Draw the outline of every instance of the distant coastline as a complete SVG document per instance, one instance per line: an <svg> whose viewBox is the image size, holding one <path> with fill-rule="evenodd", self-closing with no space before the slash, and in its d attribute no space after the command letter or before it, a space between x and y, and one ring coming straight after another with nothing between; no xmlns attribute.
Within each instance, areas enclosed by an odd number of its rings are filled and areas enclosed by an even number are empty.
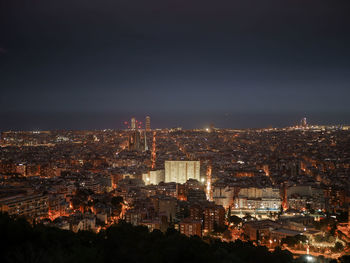
<svg viewBox="0 0 350 263"><path fill-rule="evenodd" d="M80 112L0 112L0 131L17 130L29 131L36 130L58 130L62 129L69 130L86 130L121 129L125 129L123 122L133 116L139 119L143 119L146 115L150 115L152 119L152 126L155 128L169 128L180 127L187 129L203 128L212 124L218 128L238 129L261 128L280 128L293 126L297 125L302 117L306 116L310 125L350 125L350 113L344 112L333 112L329 113L315 112L308 113L298 112L283 112L279 113L273 112L242 112L230 113L220 112L216 113L206 112L149 112L145 111L145 113L135 112L125 112L121 113L115 112L100 112L96 113Z"/></svg>

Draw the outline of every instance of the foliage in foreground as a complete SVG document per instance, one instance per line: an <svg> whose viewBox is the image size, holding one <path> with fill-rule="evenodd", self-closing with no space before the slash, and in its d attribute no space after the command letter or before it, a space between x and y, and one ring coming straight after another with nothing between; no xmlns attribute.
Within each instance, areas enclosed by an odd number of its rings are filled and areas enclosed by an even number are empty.
<svg viewBox="0 0 350 263"><path fill-rule="evenodd" d="M97 234L89 232L83 232L75 233L41 225L31 226L25 219L13 219L6 215L0 213L0 235L3 246L0 246L0 262L43 262L47 263L62 262L82 262L87 263L110 262L137 263L148 262L157 263L164 262L168 263L191 262L222 262L253 263L257 262L282 263L292 262L292 256L290 252L277 249L272 253L262 246L257 247L250 243L239 241L227 243L215 240L208 243L197 237L187 237L173 230L169 230L166 234L156 231L149 233L146 227L135 227L129 224L121 223Z"/></svg>

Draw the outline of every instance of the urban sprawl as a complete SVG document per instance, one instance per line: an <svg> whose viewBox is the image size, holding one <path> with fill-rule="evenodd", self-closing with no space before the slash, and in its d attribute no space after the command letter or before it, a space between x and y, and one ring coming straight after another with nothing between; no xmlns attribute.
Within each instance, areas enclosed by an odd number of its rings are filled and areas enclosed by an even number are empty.
<svg viewBox="0 0 350 263"><path fill-rule="evenodd" d="M156 229L164 232L172 228L187 236L196 235L204 239L217 238L224 241L243 240L272 249L278 246L289 250L294 254L306 254L336 258L349 253L350 235L349 214L350 190L350 127L309 126L304 118L297 127L237 130L216 128L212 125L203 129L192 130L172 129L151 129L150 117L146 117L145 126L133 117L125 130L70 131L9 131L1 133L0 164L0 211L13 216L22 216L33 222L72 231L88 230L98 232L122 220L134 225L148 226L150 232Z"/></svg>

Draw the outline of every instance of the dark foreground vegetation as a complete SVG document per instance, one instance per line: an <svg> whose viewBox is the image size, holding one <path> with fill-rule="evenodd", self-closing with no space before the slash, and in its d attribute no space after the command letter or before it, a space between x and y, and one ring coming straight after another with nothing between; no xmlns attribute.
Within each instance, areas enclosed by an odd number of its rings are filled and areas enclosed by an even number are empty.
<svg viewBox="0 0 350 263"><path fill-rule="evenodd" d="M197 237L188 238L174 230L169 230L166 234L156 231L149 233L146 227L135 227L129 224L121 223L97 234L90 232L83 232L75 233L41 225L32 226L23 218L14 219L0 213L0 237L3 245L0 246L0 262L34 262L38 263L43 262L47 263L54 262L95 262L133 262L137 263L148 262L156 263L161 262L175 263L190 262L242 262L253 263L258 262L262 263L266 262L287 263L293 261L291 253L277 249L273 252L269 252L266 247L257 247L251 244L240 241L226 243L216 240L205 242Z"/></svg>

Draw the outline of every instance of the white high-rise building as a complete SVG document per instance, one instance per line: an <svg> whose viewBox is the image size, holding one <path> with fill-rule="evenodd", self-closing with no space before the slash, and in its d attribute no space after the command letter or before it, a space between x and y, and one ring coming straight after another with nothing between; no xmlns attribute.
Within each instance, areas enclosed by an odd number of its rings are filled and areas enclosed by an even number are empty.
<svg viewBox="0 0 350 263"><path fill-rule="evenodd" d="M199 181L200 181L200 161L165 161L165 182L169 182L184 183L189 179L195 179Z"/></svg>
<svg viewBox="0 0 350 263"><path fill-rule="evenodd" d="M131 129L134 130L136 129L136 120L133 116L131 119Z"/></svg>

